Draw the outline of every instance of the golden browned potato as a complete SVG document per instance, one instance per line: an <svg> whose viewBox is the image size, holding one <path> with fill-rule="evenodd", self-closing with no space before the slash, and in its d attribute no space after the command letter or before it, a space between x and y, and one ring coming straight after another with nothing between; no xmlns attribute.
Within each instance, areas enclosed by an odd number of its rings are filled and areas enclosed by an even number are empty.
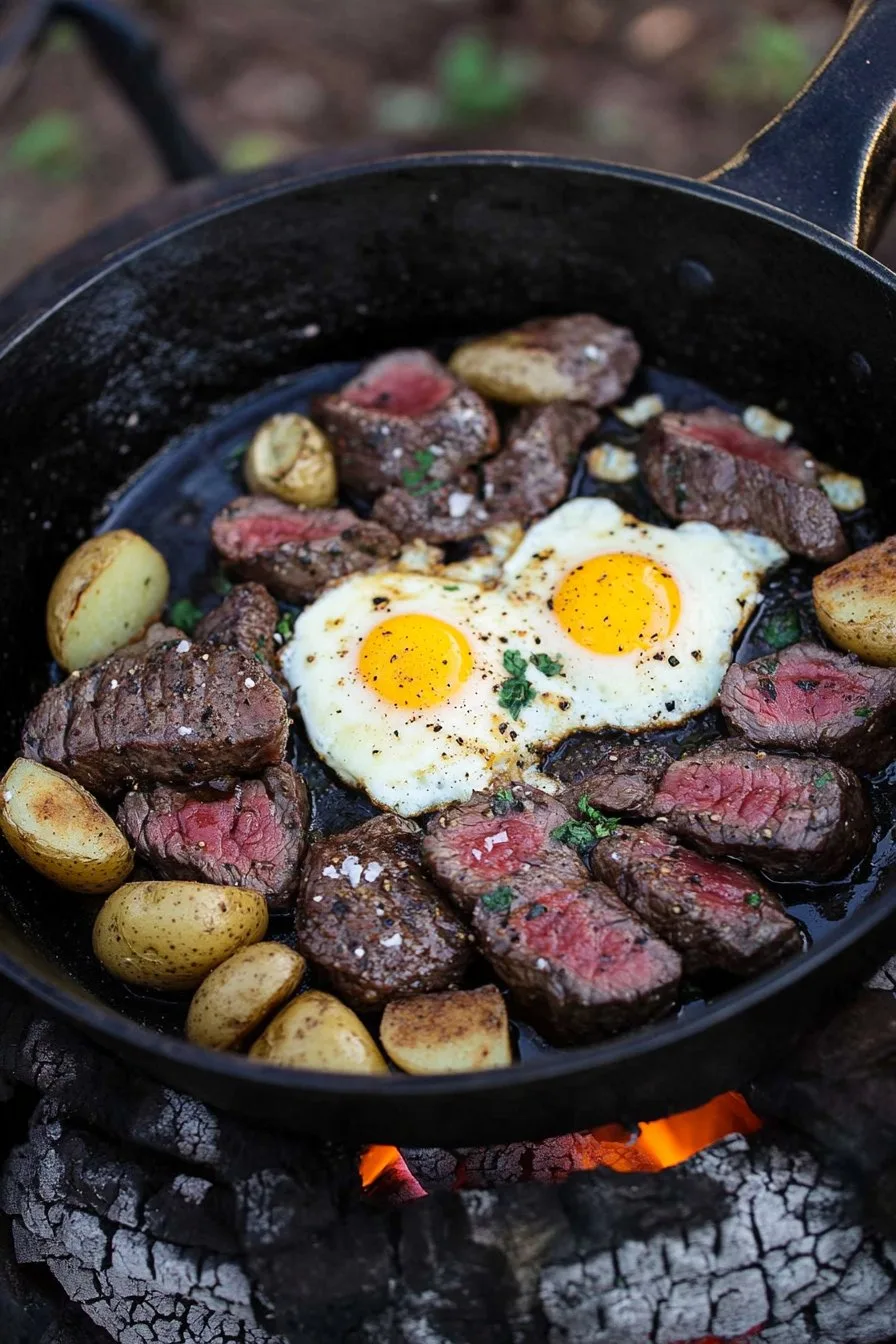
<svg viewBox="0 0 896 1344"><path fill-rule="evenodd" d="M69 890L92 895L105 895L125 880L133 868L133 854L126 839L111 818L81 785L35 761L19 758L11 765L0 783L0 830L17 854L48 879Z"/></svg>
<svg viewBox="0 0 896 1344"><path fill-rule="evenodd" d="M169 592L169 571L163 555L145 539L125 528L88 539L69 557L57 575L50 592L46 612L47 637L52 656L68 671L88 667L140 636L160 615Z"/></svg>
<svg viewBox="0 0 896 1344"><path fill-rule="evenodd" d="M185 1029L186 1038L193 1043L217 1050L235 1050L268 1019L295 991L304 973L305 962L302 956L284 945L272 942L259 942L238 951L211 971L196 991L189 1008Z"/></svg>
<svg viewBox="0 0 896 1344"><path fill-rule="evenodd" d="M388 1072L388 1067L371 1036L355 1013L330 994L314 990L301 995L281 1010L250 1049L250 1057L269 1063L292 1068L354 1074L382 1074Z"/></svg>
<svg viewBox="0 0 896 1344"><path fill-rule="evenodd" d="M478 1071L509 1066L512 1062L508 1018L502 995L494 985L471 990L436 993L391 1002L386 1008L381 1023L380 1038L385 1051L398 1067L411 1074L443 1074Z"/></svg>
<svg viewBox="0 0 896 1344"><path fill-rule="evenodd" d="M234 887L183 881L140 881L126 884L109 896L99 912L93 930L93 951L105 968L123 981L144 987L171 990L194 989L208 973L242 947L262 940L268 926L268 912L265 900L258 892Z"/></svg>
<svg viewBox="0 0 896 1344"><path fill-rule="evenodd" d="M816 576L813 582L813 597L817 617L822 630L833 642L868 662L886 666L896 665L896 535L847 557Z"/></svg>
<svg viewBox="0 0 896 1344"><path fill-rule="evenodd" d="M309 507L328 507L336 502L338 485L335 459L329 439L312 421L298 414L276 414L261 425L250 444L245 460L245 478L252 493L271 494L291 504Z"/></svg>
<svg viewBox="0 0 896 1344"><path fill-rule="evenodd" d="M575 397L576 387L574 379L560 368L555 352L528 343L525 333L513 330L460 345L448 363L453 373L483 396L518 405L543 404Z"/></svg>

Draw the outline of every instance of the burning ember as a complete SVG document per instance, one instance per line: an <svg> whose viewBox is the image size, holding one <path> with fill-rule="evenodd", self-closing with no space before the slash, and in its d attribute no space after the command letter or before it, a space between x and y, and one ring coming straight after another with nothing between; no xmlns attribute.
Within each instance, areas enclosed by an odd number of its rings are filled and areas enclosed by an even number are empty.
<svg viewBox="0 0 896 1344"><path fill-rule="evenodd" d="M494 1148L447 1150L407 1150L403 1155L395 1146L372 1146L363 1151L359 1166L363 1187L392 1203L420 1197L435 1188L480 1188L516 1180L560 1181L574 1171L604 1167L620 1172L652 1172L678 1164L710 1144L732 1133L749 1134L761 1128L761 1122L738 1092L727 1092L698 1108L655 1121L641 1123L633 1134L620 1125L606 1125L589 1132L532 1144L515 1144Z"/></svg>

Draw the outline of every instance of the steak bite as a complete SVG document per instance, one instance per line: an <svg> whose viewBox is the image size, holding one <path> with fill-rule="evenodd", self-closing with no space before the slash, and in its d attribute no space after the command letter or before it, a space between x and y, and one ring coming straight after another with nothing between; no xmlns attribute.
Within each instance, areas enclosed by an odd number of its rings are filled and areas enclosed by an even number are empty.
<svg viewBox="0 0 896 1344"><path fill-rule="evenodd" d="M262 892L272 909L287 905L297 886L309 815L308 793L303 779L286 763L267 768L259 778L246 780L226 778L181 791L165 785L126 794L116 819L140 858L157 877L247 888Z"/></svg>
<svg viewBox="0 0 896 1344"><path fill-rule="evenodd" d="M314 412L335 446L341 484L367 497L397 485L419 491L450 480L478 461L494 452L498 445L498 428L493 412L477 393L463 384L436 359L423 350L397 350L371 362L339 392L318 398Z"/></svg>
<svg viewBox="0 0 896 1344"><path fill-rule="evenodd" d="M652 934L605 885L595 882L544 886L524 899L507 900L507 909L496 908L495 901L477 903L473 923L480 949L523 1010L548 1035L559 1042L593 1038L634 1026L667 1011L674 1003L681 973L680 956Z"/></svg>
<svg viewBox="0 0 896 1344"><path fill-rule="evenodd" d="M594 876L614 889L626 905L681 954L685 970L692 973L718 968L737 975L749 975L800 949L801 939L797 925L785 912L777 895L743 868L699 855L679 845L668 831L654 824L638 828L625 826L598 843L589 857Z"/></svg>
<svg viewBox="0 0 896 1344"><path fill-rule="evenodd" d="M861 855L870 841L872 821L861 783L852 770L819 756L799 757L755 752L734 741L721 741L673 763L667 768L649 814L663 818L674 833L690 840L707 854L728 856L756 866L775 876L827 878L843 871Z"/></svg>
<svg viewBox="0 0 896 1344"><path fill-rule="evenodd" d="M397 536L376 522L360 519L348 509L300 509L268 496L243 496L227 505L212 522L212 541L225 562L247 580L255 580L285 601L300 602L314 598L328 583L353 572L365 570L396 555L401 547Z"/></svg>
<svg viewBox="0 0 896 1344"><path fill-rule="evenodd" d="M585 407L566 402L556 402L546 407L521 411L510 431L506 447L485 465L483 493L487 508L495 521L514 520L527 523L546 514L566 497L577 453L585 437L594 430L598 422L597 414Z"/></svg>
<svg viewBox="0 0 896 1344"><path fill-rule="evenodd" d="M817 483L817 465L807 452L751 433L736 416L712 408L694 413L666 412L650 422L641 445L642 475L651 496L667 515L677 520L703 520L724 528L749 530L772 537L792 553L828 563L847 554L847 542L835 510Z"/></svg>
<svg viewBox="0 0 896 1344"><path fill-rule="evenodd" d="M552 834L570 820L570 813L562 803L544 792L516 783L488 793L475 793L469 802L452 805L430 819L422 850L423 862L459 908L471 912L479 898L498 887L510 884L517 893L565 884L574 885L587 879L586 867L576 852Z"/></svg>
<svg viewBox="0 0 896 1344"><path fill-rule="evenodd" d="M879 770L896 756L896 669L865 665L853 655L833 651L806 641L744 664L731 664L722 683L720 706L729 727L755 745L817 752L860 769Z"/></svg>
<svg viewBox="0 0 896 1344"><path fill-rule="evenodd" d="M428 878L420 863L421 830L412 822L384 813L347 832L322 839L312 845L304 863L297 912L298 948L325 972L337 995L362 1012L379 1009L392 999L456 987L470 958L470 936Z"/></svg>
<svg viewBox="0 0 896 1344"><path fill-rule="evenodd" d="M279 617L278 603L260 583L251 582L235 586L224 598L221 603L199 621L194 636L197 643L232 648L257 659L270 675L275 662L276 647L273 636Z"/></svg>
<svg viewBox="0 0 896 1344"><path fill-rule="evenodd" d="M656 792L672 758L663 746L634 741L630 744L608 744L602 758L595 762L588 774L582 780L568 785L564 796L569 806L576 808L583 797L591 807L612 813L639 815L649 814Z"/></svg>
<svg viewBox="0 0 896 1344"><path fill-rule="evenodd" d="M413 489L391 488L377 499L372 510L372 519L388 527L404 541L412 541L419 538L435 545L464 540L480 535L493 521L486 506L478 498L478 482L473 472L467 472L456 480L424 493L416 493Z"/></svg>
<svg viewBox="0 0 896 1344"><path fill-rule="evenodd" d="M111 796L130 783L191 784L230 774L252 774L283 759L288 731L288 717L284 698L257 661L230 649L203 648L184 639L174 646L163 643L139 658L117 654L49 689L26 721L22 741L22 754L68 774L97 795Z"/></svg>

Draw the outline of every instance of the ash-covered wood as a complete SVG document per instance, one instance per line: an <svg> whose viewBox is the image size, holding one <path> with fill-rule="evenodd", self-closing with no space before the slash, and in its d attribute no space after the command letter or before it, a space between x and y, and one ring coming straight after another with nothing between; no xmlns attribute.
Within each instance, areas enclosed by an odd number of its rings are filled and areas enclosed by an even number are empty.
<svg viewBox="0 0 896 1344"><path fill-rule="evenodd" d="M563 1184L529 1183L434 1194L379 1210L363 1202L356 1173L356 1154L245 1124L134 1075L102 1052L4 998L0 1002L0 1065L6 1077L41 1093L26 1139L6 1158L1 1199L21 1263L45 1265L86 1318L122 1344L311 1344L315 1340L403 1344L672 1344L711 1336L728 1341L757 1328L758 1344L883 1344L896 1320L896 1245L862 1229L856 1192L838 1165L771 1128L752 1140L730 1137L677 1168L627 1176L604 1170L575 1173ZM534 1157L552 1175L583 1152L581 1135ZM483 1177L519 1174L522 1146L483 1158Z"/></svg>

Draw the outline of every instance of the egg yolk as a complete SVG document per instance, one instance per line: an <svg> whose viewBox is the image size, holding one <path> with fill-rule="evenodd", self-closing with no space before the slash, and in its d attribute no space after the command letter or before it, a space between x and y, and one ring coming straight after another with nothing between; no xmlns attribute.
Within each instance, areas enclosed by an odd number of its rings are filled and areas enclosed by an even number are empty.
<svg viewBox="0 0 896 1344"><path fill-rule="evenodd" d="M359 652L359 669L367 686L385 701L398 708L408 710L424 709L442 703L468 678L473 666L473 658L468 642L462 633L442 620L422 613L409 613L388 618L372 629L364 639Z"/></svg>
<svg viewBox="0 0 896 1344"><path fill-rule="evenodd" d="M555 616L572 639L594 653L610 655L625 654L651 647L672 633L677 624L681 606L679 589L671 574L652 558L637 553L615 552L591 558L566 575L555 592L552 605Z"/></svg>

